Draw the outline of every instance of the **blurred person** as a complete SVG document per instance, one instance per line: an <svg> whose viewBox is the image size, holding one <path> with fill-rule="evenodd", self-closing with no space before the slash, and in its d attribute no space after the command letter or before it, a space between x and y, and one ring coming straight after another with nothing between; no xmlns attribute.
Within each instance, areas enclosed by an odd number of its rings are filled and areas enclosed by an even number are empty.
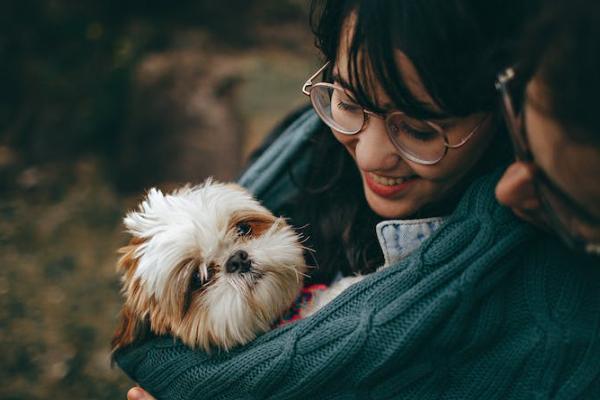
<svg viewBox="0 0 600 400"><path fill-rule="evenodd" d="M504 110L516 150L517 160L509 166L496 188L498 200L513 209L515 213L536 224L554 231L572 248L600 255L600 126L598 115L600 84L600 4L596 2L556 0L547 4L547 10L531 28L525 39L520 62L500 74L497 85L501 93Z"/></svg>
<svg viewBox="0 0 600 400"><path fill-rule="evenodd" d="M461 0L457 1L329 1L317 2L316 36L327 63L308 80L303 90L311 96L314 110L303 113L276 133L262 153L241 179L270 209L290 217L296 226L309 225L310 245L315 248L320 267L312 278L328 283L340 276L372 272L382 265L388 266L354 285L313 316L276 329L231 352L209 355L188 348L168 337L154 338L114 354L118 363L142 387L164 399L226 398L434 398L496 399L596 397L600 383L599 306L596 299L600 283L600 272L589 257L570 253L552 237L532 228L496 202L494 192L500 169L509 163L508 138L496 113L495 76L500 69L514 62L510 44L517 38L534 2ZM137 388L127 394L131 400L150 395ZM348 119L338 118L342 110Z"/></svg>

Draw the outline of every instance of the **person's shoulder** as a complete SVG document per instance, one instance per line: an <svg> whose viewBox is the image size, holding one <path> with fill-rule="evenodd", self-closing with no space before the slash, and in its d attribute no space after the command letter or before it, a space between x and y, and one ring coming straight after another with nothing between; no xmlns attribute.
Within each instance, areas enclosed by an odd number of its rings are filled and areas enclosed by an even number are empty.
<svg viewBox="0 0 600 400"><path fill-rule="evenodd" d="M311 157L310 146L311 141L322 126L321 122L312 109L302 108L289 117L272 132L268 135L264 142L251 158L252 162L244 171L238 181L241 185L245 187L270 209L277 209L297 191L297 186L293 179L304 176L309 167Z"/></svg>
<svg viewBox="0 0 600 400"><path fill-rule="evenodd" d="M288 114L280 121L266 134L257 148L253 150L246 160L246 164L244 171L257 161L266 151L271 145L281 137L283 133L289 131L289 128L306 114L308 114L311 110L311 105L305 105L294 110Z"/></svg>
<svg viewBox="0 0 600 400"><path fill-rule="evenodd" d="M528 284L530 296L538 298L531 304L539 304L538 310L545 313L556 314L555 319L564 321L577 316L584 309L580 307L589 308L593 303L600 316L600 302L598 302L598 293L600 293L600 259L592 256L573 251L565 246L557 237L540 231L535 239L530 242L521 250L523 283ZM546 303L543 307L541 303Z"/></svg>
<svg viewBox="0 0 600 400"><path fill-rule="evenodd" d="M512 280L512 292L520 293L521 297L514 303L520 303L522 313L528 316L530 323L521 322L518 326L531 332L527 338L533 340L540 346L536 358L547 359L548 376L554 376L559 385L561 394L580 392L588 393L579 398L598 398L600 366L600 322L600 261L596 258L570 250L556 237L540 232L536 238L519 250L520 265L513 269ZM558 394L555 398L565 398ZM525 336L517 331L517 335Z"/></svg>

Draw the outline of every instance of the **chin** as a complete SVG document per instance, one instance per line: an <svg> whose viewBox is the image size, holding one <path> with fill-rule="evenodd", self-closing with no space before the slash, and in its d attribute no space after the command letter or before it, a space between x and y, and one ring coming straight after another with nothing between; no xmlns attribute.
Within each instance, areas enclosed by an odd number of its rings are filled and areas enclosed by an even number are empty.
<svg viewBox="0 0 600 400"><path fill-rule="evenodd" d="M118 262L124 298L120 323L112 342L113 351L141 340L151 333L158 335L172 335L191 347L209 351L215 348L227 350L250 341L272 328L274 324L291 305L302 287L302 278L306 270L303 247L298 236L283 218L277 218L238 185L218 183L208 180L204 184L192 187L188 186L167 194L152 188L137 210L127 214L123 222L131 236L130 244L119 250L122 256Z"/></svg>

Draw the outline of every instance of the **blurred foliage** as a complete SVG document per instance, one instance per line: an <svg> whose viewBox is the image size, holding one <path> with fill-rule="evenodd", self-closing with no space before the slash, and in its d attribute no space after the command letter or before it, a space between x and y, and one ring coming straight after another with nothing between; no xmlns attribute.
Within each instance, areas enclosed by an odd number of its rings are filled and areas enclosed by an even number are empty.
<svg viewBox="0 0 600 400"><path fill-rule="evenodd" d="M61 399L66 398L121 399L132 384L118 369L110 369L109 345L121 301L115 269L116 249L127 241L120 221L126 210L135 206L142 189L137 185L134 197L116 189L115 182L132 177L124 172L122 158L128 158L136 169L154 186L158 171L165 170L178 160L158 157L170 145L175 153L186 145L176 158L194 174L201 151L212 151L206 135L214 132L216 125L240 130L239 147L227 155L246 155L278 119L305 99L298 90L315 63L304 0L239 0L125 1L9 0L0 7L0 348L0 399L13 400ZM159 84L140 84L152 78ZM196 179L205 178L198 169ZM215 140L224 140L219 131Z"/></svg>
<svg viewBox="0 0 600 400"><path fill-rule="evenodd" d="M186 0L177 2L132 0L128 1L9 0L3 4L0 21L0 143L17 150L26 163L60 159L74 154L93 153L108 157L113 157L128 110L128 96L132 70L145 54L175 46L175 33L190 28L203 28L207 33L209 42L216 48L220 46L235 48L263 45L266 39L257 35L260 26L295 22L306 24L305 2L290 0L262 0L258 1L230 0L217 2L210 0Z"/></svg>
<svg viewBox="0 0 600 400"><path fill-rule="evenodd" d="M132 207L132 200L122 199L115 194L95 163L89 160L79 162L72 166L57 166L41 170L34 167L27 170L28 179L37 180L38 184L19 197L0 197L0 328L0 346L3 350L0 359L0 398L18 400L57 399L70 398L121 399L131 384L119 370L110 368L110 350L108 344L114 328L120 301L118 280L115 273L115 251L123 242L125 236L119 223L123 208Z"/></svg>

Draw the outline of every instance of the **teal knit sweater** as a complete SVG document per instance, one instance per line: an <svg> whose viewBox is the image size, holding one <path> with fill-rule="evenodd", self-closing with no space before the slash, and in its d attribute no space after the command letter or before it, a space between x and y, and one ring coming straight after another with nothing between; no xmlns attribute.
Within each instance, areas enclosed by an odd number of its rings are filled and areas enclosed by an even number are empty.
<svg viewBox="0 0 600 400"><path fill-rule="evenodd" d="M495 176L484 177L470 187L447 222L408 258L368 277L350 288L312 317L268 332L251 343L228 352L209 355L188 348L169 337L152 338L139 345L121 350L115 356L120 367L133 379L159 399L455 399L600 399L600 266L596 260L571 254L552 238L542 235L515 218L510 211L500 206L494 199Z"/></svg>

